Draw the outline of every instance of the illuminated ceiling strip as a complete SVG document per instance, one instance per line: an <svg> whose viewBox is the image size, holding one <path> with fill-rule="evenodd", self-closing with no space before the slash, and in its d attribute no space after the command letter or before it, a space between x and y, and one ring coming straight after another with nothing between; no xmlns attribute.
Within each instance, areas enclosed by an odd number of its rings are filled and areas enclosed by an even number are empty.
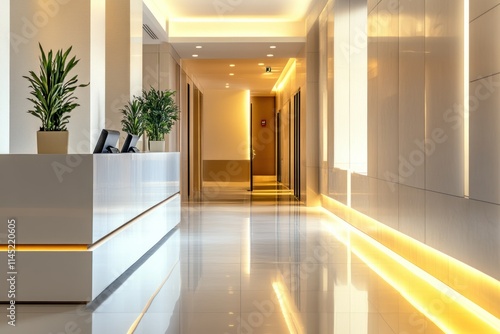
<svg viewBox="0 0 500 334"><path fill-rule="evenodd" d="M389 249L346 222L335 216L325 209L324 211L334 218L332 224L323 223L326 230L343 243L351 245L351 250L376 273L387 282L421 313L447 333L458 333L470 331L480 333L490 333L500 331L500 320L479 306L420 268ZM447 311L437 315L432 313L429 309L433 302L442 300L443 296L447 297L445 306ZM345 231L346 237L333 226L335 221ZM460 319L452 316L457 314ZM350 238L346 235L350 232ZM398 267L397 271L393 268Z"/></svg>
<svg viewBox="0 0 500 334"><path fill-rule="evenodd" d="M127 334L131 334L135 332L138 326L150 307L156 297L162 289L170 277L173 271L178 264L179 262L178 260L171 269L164 280L150 298L146 304L142 311L133 323L127 332Z"/></svg>

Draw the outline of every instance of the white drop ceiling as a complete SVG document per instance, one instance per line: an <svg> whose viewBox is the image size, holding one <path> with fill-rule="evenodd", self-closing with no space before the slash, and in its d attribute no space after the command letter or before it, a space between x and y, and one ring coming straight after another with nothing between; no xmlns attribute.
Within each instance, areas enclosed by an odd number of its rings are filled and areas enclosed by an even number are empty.
<svg viewBox="0 0 500 334"><path fill-rule="evenodd" d="M149 0L144 0L145 8L144 23L152 29L159 39L153 40L145 34L144 43L169 42L182 59L183 66L187 67L204 89L249 89L253 95L273 95L272 90L288 60L297 56L305 44L305 18L315 0ZM271 67L271 73L265 73L265 67ZM229 67L232 63L236 67ZM161 22L165 18L167 22Z"/></svg>

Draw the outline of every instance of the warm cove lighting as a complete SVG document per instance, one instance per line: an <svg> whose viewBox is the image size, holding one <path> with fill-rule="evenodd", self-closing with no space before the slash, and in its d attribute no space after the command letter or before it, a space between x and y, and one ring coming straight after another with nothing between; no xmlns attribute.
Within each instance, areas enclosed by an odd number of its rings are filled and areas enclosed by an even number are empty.
<svg viewBox="0 0 500 334"><path fill-rule="evenodd" d="M202 46L198 45L197 47L196 45L196 49L202 49Z"/></svg>
<svg viewBox="0 0 500 334"><path fill-rule="evenodd" d="M405 298L409 303L446 333L496 333L500 331L500 320L484 309L423 270L346 222L335 216L325 209L325 213L332 218L327 221L323 222L324 229L329 232L337 239L344 244L372 270L389 284Z"/></svg>
<svg viewBox="0 0 500 334"><path fill-rule="evenodd" d="M267 54L267 57L274 57L274 54Z"/></svg>
<svg viewBox="0 0 500 334"><path fill-rule="evenodd" d="M193 54L192 57L195 58L199 57L199 55L197 54Z"/></svg>
<svg viewBox="0 0 500 334"><path fill-rule="evenodd" d="M235 67L237 65L233 64L228 65L231 67Z"/></svg>

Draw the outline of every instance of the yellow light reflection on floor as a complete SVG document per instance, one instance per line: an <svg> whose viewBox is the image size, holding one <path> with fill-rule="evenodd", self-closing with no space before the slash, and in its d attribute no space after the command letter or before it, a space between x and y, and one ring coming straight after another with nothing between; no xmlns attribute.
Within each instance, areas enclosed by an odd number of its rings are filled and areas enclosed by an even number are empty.
<svg viewBox="0 0 500 334"><path fill-rule="evenodd" d="M288 330L290 334L303 334L303 328L301 320L298 317L298 312L295 308L295 305L290 296L287 287L281 282L273 282L272 286L275 293L279 302L281 311L285 320Z"/></svg>
<svg viewBox="0 0 500 334"><path fill-rule="evenodd" d="M333 217L331 222L324 222L324 228L345 245L350 247L351 251L371 268L378 275L387 282L406 299L409 303L446 333L500 333L500 320L482 308L426 272L346 222L328 212ZM439 309L432 306L440 303Z"/></svg>

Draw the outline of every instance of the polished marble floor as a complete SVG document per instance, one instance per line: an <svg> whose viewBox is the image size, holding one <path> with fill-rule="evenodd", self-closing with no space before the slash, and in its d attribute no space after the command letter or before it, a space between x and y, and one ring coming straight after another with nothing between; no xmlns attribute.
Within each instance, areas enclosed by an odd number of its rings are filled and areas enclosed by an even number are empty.
<svg viewBox="0 0 500 334"><path fill-rule="evenodd" d="M17 327L8 327L3 306L0 333L45 333L49 334L100 333L234 334L238 333L269 334L293 333L300 334L397 334L449 332L447 322L461 323L462 314L453 313L447 307L451 302L441 289L435 296L423 290L419 276L412 280L415 269L399 263L380 248L322 209L304 207L294 200L290 192L272 182L260 182L252 193L244 185L225 189L215 185L207 185L203 200L184 204L182 221L178 228L167 236L145 257L90 305L17 305ZM465 328L463 333L485 333ZM424 302L418 297L430 295Z"/></svg>

